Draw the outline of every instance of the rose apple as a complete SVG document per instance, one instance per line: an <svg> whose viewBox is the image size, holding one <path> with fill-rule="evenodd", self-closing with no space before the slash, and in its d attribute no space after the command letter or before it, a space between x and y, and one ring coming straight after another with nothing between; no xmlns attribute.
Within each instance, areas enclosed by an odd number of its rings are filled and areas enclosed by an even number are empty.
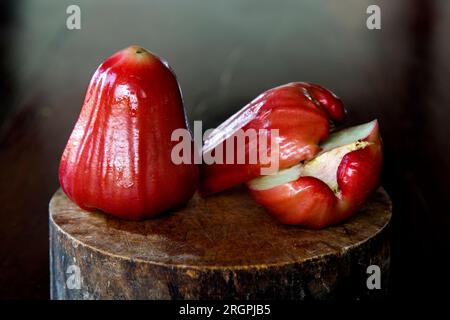
<svg viewBox="0 0 450 320"><path fill-rule="evenodd" d="M155 55L140 47L132 46L114 54L100 65L93 76L87 90L81 112L62 156L59 173L60 183L67 196L85 210L98 209L121 218L135 220L152 217L167 209L184 204L190 199L196 189L199 169L193 164L175 165L171 160L171 151L175 143L171 141L171 134L176 128L187 128L181 93L175 76L167 64Z"/></svg>
<svg viewBox="0 0 450 320"><path fill-rule="evenodd" d="M321 146L322 150L315 158L280 171L276 174L271 176L263 176L253 180L248 183L249 190L254 199L266 208L268 212L285 224L304 225L311 228L320 228L340 222L346 219L358 210L378 185L382 162L382 145L377 120L365 124L347 129L332 134Z"/></svg>
<svg viewBox="0 0 450 320"><path fill-rule="evenodd" d="M303 82L296 82L287 84L264 92L223 123L210 134L205 141L203 149L203 157L215 152L218 147L223 151L223 158L227 157L226 144L236 137L238 131L248 132L253 129L258 133L262 129L269 133L271 129L278 129L278 137L275 137L278 151L271 149L271 144L267 144L267 155L271 154L271 159L277 159L279 169L287 168L301 161L311 159L321 150L317 145L328 137L330 129L330 122L340 122L344 119L345 111L340 99L329 91L317 85ZM239 146L234 142L234 154L231 162L215 163L201 166L201 192L205 195L212 194L251 180L261 175L261 167L271 167L271 163L263 163L259 157L253 164L249 160L249 154L259 148L259 143L253 144L247 138L243 145ZM245 156L245 163L240 163L237 159L240 150ZM266 138L271 139L270 133Z"/></svg>

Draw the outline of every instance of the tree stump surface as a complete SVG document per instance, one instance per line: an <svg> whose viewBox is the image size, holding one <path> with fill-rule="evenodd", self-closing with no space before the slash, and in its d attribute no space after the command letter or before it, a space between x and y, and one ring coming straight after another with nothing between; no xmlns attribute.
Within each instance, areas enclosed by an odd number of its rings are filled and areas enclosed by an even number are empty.
<svg viewBox="0 0 450 320"><path fill-rule="evenodd" d="M309 230L301 227L283 225L267 214L261 206L257 205L243 189L237 188L206 199L196 194L186 206L167 213L157 218L140 222L123 221L99 212L89 212L81 209L67 198L61 190L56 191L50 202L50 255L51 299L326 299L339 298L360 299L384 296L387 288L390 260L389 225L391 217L391 202L385 191L380 187L360 211L344 223L321 230ZM376 264L381 270L381 289L369 290L367 286L367 267Z"/></svg>

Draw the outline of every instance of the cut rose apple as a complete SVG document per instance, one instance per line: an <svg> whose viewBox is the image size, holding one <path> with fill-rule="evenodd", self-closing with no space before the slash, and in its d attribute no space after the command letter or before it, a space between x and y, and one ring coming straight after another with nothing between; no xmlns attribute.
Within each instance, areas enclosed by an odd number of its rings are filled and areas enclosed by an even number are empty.
<svg viewBox="0 0 450 320"><path fill-rule="evenodd" d="M223 123L206 138L203 149L204 157L213 152L218 147L225 151L223 158L227 158L225 145L230 140L235 138L237 131L242 129L243 132L265 130L278 129L280 135L275 139L278 147L278 152L270 149L270 143L267 147L267 153L279 160L278 167L282 169L292 166L301 161L313 158L321 150L317 145L328 137L330 129L330 122L339 123L344 119L345 110L340 99L328 90L318 85L302 82L295 82L274 88L264 92ZM255 145L246 140L244 146L240 146L240 150L235 146L233 163L217 163L201 166L201 180L200 189L203 195L212 194L251 180L261 175L261 168L271 166L271 162L264 164L259 160L255 163L250 163L248 155L257 147L259 152L259 143ZM240 164L236 157L239 151L243 152L247 160L244 164ZM269 132L267 138L272 139Z"/></svg>
<svg viewBox="0 0 450 320"><path fill-rule="evenodd" d="M377 120L368 123L350 128L334 133L321 145L322 151L313 159L280 171L273 175L262 176L247 183L248 187L253 198L267 209L272 215L285 224L302 225L317 229L343 221L349 217L358 210L378 185L382 162L382 145Z"/></svg>

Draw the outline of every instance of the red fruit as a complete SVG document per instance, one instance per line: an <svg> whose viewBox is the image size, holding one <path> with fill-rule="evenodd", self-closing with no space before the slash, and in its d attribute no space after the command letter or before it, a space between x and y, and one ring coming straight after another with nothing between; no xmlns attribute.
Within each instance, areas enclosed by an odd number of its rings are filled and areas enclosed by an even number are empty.
<svg viewBox="0 0 450 320"><path fill-rule="evenodd" d="M320 146L324 149L318 156L311 160L281 171L272 176L263 176L248 183L249 190L256 201L262 205L274 216L282 222L288 224L303 225L316 229L340 222L348 218L360 208L369 196L378 186L382 163L382 145L377 120L369 123L340 131L331 135L329 139Z"/></svg>
<svg viewBox="0 0 450 320"><path fill-rule="evenodd" d="M329 121L339 122L344 119L345 111L340 99L329 91L315 84L297 82L274 88L263 93L223 123L206 138L203 150L203 156L213 153L216 147L223 150L225 160L227 155L225 144L236 138L239 128L247 132L252 128L257 132L261 129L279 129L279 135L276 141L279 147L278 153L270 148L271 142L267 144L267 155L279 159L279 168L286 168L296 164L301 161L313 158L320 150L317 144L327 138L330 130ZM234 144L234 159L233 164L225 163L216 163L209 165L203 165L201 169L201 193L206 195L218 192L255 178L261 175L261 168L266 168L272 165L271 161L265 163L259 158L252 164L249 160L249 154L256 149L258 154L260 147L259 143L255 145L246 140L242 150ZM239 164L237 157L240 151L245 154L245 164ZM269 132L267 140L271 141L272 137Z"/></svg>
<svg viewBox="0 0 450 320"><path fill-rule="evenodd" d="M171 149L177 143L170 140L173 130L186 127L182 98L176 78L166 63L151 53L140 47L132 46L114 54L99 66L90 82L80 115L62 156L59 173L61 186L66 195L85 210L98 209L121 218L135 220L152 217L167 209L184 204L191 198L197 186L198 170L195 165L187 164L175 165L171 159Z"/></svg>

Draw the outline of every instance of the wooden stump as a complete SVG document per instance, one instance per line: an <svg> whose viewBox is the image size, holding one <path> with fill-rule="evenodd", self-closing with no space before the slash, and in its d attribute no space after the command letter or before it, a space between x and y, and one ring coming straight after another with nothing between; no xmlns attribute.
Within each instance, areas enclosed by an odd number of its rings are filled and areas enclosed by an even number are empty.
<svg viewBox="0 0 450 320"><path fill-rule="evenodd" d="M69 200L61 190L57 191L50 202L50 247L51 299L314 299L347 298L355 299L377 297L386 293L390 259L389 226L391 215L391 205L388 195L380 188L362 210L345 223L318 231L280 224L271 217L247 195L244 189L235 189L207 199L195 195L187 206L166 214L156 219L142 222L127 222L99 213L93 213L82 210ZM366 268L371 265L378 265L381 270L381 290L369 290L366 283L369 276Z"/></svg>

